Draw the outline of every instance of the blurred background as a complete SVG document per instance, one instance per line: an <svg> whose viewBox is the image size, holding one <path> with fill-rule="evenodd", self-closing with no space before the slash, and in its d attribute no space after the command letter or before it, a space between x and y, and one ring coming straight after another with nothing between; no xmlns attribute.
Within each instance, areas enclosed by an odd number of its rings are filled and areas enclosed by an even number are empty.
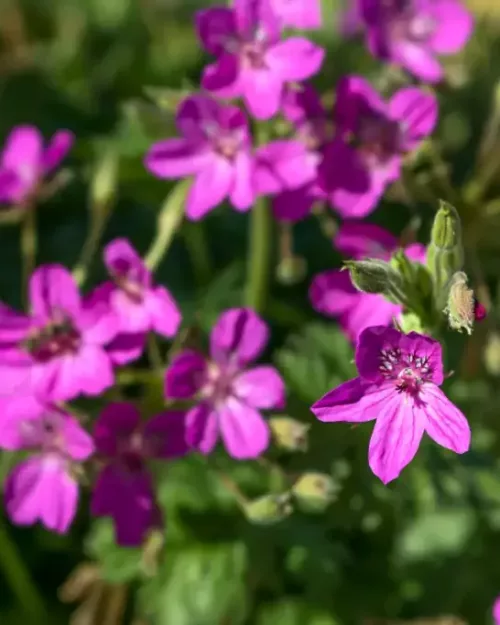
<svg viewBox="0 0 500 625"><path fill-rule="evenodd" d="M497 389L500 372L500 290L500 97L500 3L496 0L469 0L478 20L476 35L462 55L447 60L448 83L439 89L442 115L436 136L445 162L432 164L434 178L444 175L457 195L489 165L491 174L462 217L465 223L470 276L490 314L469 340L456 334L450 346L449 368L455 371L446 391L467 413L474 433L473 451L463 457L451 457L427 442L412 465L393 486L383 487L369 471L366 460L370 427L352 430L345 424L317 430L307 408L329 388L353 375L351 347L332 321L319 318L310 308L306 291L313 274L340 264L324 222L312 217L294 227L293 245L300 276L283 270L283 233L276 232L275 265L278 269L265 315L273 327L273 341L266 356L280 367L290 390L288 414L311 425L308 453L279 457L274 465L218 461L242 490L254 497L279 487L282 471L320 471L331 476L335 500L314 515L297 512L277 525L256 528L243 519L230 492L194 457L158 474L160 500L168 515L165 555L115 548L109 523L89 523L84 495L82 511L70 535L61 538L38 527L19 530L0 515L0 624L147 625L379 625L411 621L439 625L490 623L491 604L500 591L500 403ZM103 231L103 243L117 236L127 236L144 253L156 234L158 212L171 187L147 174L142 159L150 143L175 132L172 113L182 93L196 86L205 60L193 32L193 14L204 0L0 0L0 138L4 140L12 126L29 123L38 126L47 138L60 127L72 130L77 137L59 191L37 208L37 262L60 262L73 269L79 262L90 232ZM169 287L181 305L186 322L206 331L223 308L240 304L245 274L248 217L223 208L199 224L184 223L158 270L158 279ZM328 49L328 58L315 84L327 95L344 72L359 72L375 79L380 68L359 43L338 38L339 0L324 0L324 28L313 36ZM370 219L399 235L417 213L423 220L417 236L426 243L438 192L424 180L410 203L396 187ZM23 301L18 223L6 214L0 216L0 299L18 307ZM104 276L99 251L89 269L88 287ZM160 401L161 389L151 384L144 391L152 409ZM2 476L9 468L13 457L0 455ZM93 414L100 406L89 402L83 407ZM103 193L109 210L99 215Z"/></svg>

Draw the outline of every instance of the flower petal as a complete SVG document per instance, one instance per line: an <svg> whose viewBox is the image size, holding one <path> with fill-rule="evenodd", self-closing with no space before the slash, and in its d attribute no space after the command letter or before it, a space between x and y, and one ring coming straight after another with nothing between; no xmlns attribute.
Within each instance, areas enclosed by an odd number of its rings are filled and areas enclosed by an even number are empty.
<svg viewBox="0 0 500 625"><path fill-rule="evenodd" d="M8 137L3 150L2 159L2 165L5 169L14 171L20 178L26 187L31 187L37 180L41 173L40 168L43 146L43 139L39 130L34 126L19 126L13 129Z"/></svg>
<svg viewBox="0 0 500 625"><path fill-rule="evenodd" d="M353 286L348 272L336 269L324 272L315 276L311 284L309 291L309 297L311 304L316 311L330 317L336 317L351 310L359 300L361 293Z"/></svg>
<svg viewBox="0 0 500 625"><path fill-rule="evenodd" d="M276 369L271 366L261 366L247 370L237 376L233 383L233 391L239 400L244 402L254 408L261 409L282 409L285 405L285 386L283 380Z"/></svg>
<svg viewBox="0 0 500 625"><path fill-rule="evenodd" d="M186 438L186 413L182 411L169 410L161 413L149 419L144 428L144 436L149 457L158 458L169 459L181 457L188 453L189 447Z"/></svg>
<svg viewBox="0 0 500 625"><path fill-rule="evenodd" d="M175 336L179 328L181 321L181 312L170 292L164 286L158 286L146 294L144 304L149 314L151 327L156 333L168 338Z"/></svg>
<svg viewBox="0 0 500 625"><path fill-rule="evenodd" d="M42 416L46 408L42 403L33 396L21 396L23 395L4 398L0 401L0 447L4 449L12 451L22 449L26 447L26 426L31 421L39 420Z"/></svg>
<svg viewBox="0 0 500 625"><path fill-rule="evenodd" d="M244 365L256 359L262 353L269 339L269 330L267 325L253 310L246 308L236 308L227 310L220 315L211 332L210 339L210 353L214 360L223 362L231 355L235 354L240 365Z"/></svg>
<svg viewBox="0 0 500 625"><path fill-rule="evenodd" d="M272 208L275 219L281 222L295 223L308 217L317 198L311 185L307 184L297 189L283 191L274 197L272 201Z"/></svg>
<svg viewBox="0 0 500 625"><path fill-rule="evenodd" d="M133 247L128 239L124 238L118 238L113 240L104 247L104 262L109 273L113 276L124 277L132 279L141 285L146 287L150 285L151 281L151 273L147 268L144 262L137 252Z"/></svg>
<svg viewBox="0 0 500 625"><path fill-rule="evenodd" d="M189 219L194 220L199 220L209 212L217 207L229 195L234 179L234 173L232 164L226 158L213 155L204 168L197 174L189 191L186 203L186 214Z"/></svg>
<svg viewBox="0 0 500 625"><path fill-rule="evenodd" d="M190 399L199 391L205 380L207 367L206 359L202 354L192 350L184 350L173 358L166 372L164 390L166 399Z"/></svg>
<svg viewBox="0 0 500 625"><path fill-rule="evenodd" d="M118 334L113 341L106 346L106 351L114 364L121 365L127 364L140 358L145 349L146 335L143 333L138 333L134 334Z"/></svg>
<svg viewBox="0 0 500 625"><path fill-rule="evenodd" d="M405 135L405 149L409 151L415 148L420 141L432 133L438 121L438 102L435 96L420 89L415 87L409 87L399 90L391 99L389 105L390 115L395 119L401 121L406 129Z"/></svg>
<svg viewBox="0 0 500 625"><path fill-rule="evenodd" d="M61 415L60 428L61 437L63 437L65 450L70 457L77 461L83 461L90 457L94 451L94 442L92 438L80 425L76 419L69 415Z"/></svg>
<svg viewBox="0 0 500 625"><path fill-rule="evenodd" d="M378 225L354 221L346 221L340 227L337 234L334 239L335 246L343 255L357 259L363 259L367 257L374 258L387 258L390 252L394 250L397 246L397 241L396 237L386 230Z"/></svg>
<svg viewBox="0 0 500 625"><path fill-rule="evenodd" d="M118 452L118 441L130 438L138 427L140 423L140 414L138 410L132 403L126 402L112 402L107 405L100 414L94 425L93 432L93 438L95 443L96 449L99 453L109 457L114 457Z"/></svg>
<svg viewBox="0 0 500 625"><path fill-rule="evenodd" d="M211 406L204 402L188 410L186 417L186 440L189 446L203 454L210 454L216 446L219 436L219 427L218 416Z"/></svg>
<svg viewBox="0 0 500 625"><path fill-rule="evenodd" d="M415 76L423 81L431 83L437 83L443 78L443 69L440 63L432 54L427 47L408 41L404 40L393 46L393 59Z"/></svg>
<svg viewBox="0 0 500 625"><path fill-rule="evenodd" d="M439 0L431 4L431 10L432 16L437 23L437 27L427 44L438 54L454 54L460 51L470 38L474 27L474 19L471 12L457 0Z"/></svg>
<svg viewBox="0 0 500 625"><path fill-rule="evenodd" d="M241 460L258 457L266 450L270 442L270 428L260 413L251 407L233 397L229 397L224 405L217 411L219 420L222 438L226 449L233 458Z"/></svg>
<svg viewBox="0 0 500 625"><path fill-rule="evenodd" d="M273 46L267 51L266 58L267 64L276 76L284 82L300 82L309 78L318 73L321 68L325 56L325 52L323 48L303 37L291 36Z"/></svg>
<svg viewBox="0 0 500 625"><path fill-rule="evenodd" d="M272 5L275 12L279 18L283 26L300 29L318 29L321 25L321 5L320 0L272 0Z"/></svg>
<svg viewBox="0 0 500 625"><path fill-rule="evenodd" d="M279 111L282 97L284 81L280 76L266 68L262 69L245 68L241 73L240 78L241 90L247 106L252 116L259 120L267 120L274 116Z"/></svg>
<svg viewBox="0 0 500 625"><path fill-rule="evenodd" d="M68 153L73 145L75 138L73 133L68 130L58 130L52 137L44 151L41 160L43 167L45 173L49 173L61 163Z"/></svg>
<svg viewBox="0 0 500 625"><path fill-rule="evenodd" d="M386 484L399 476L403 468L408 465L414 457L420 444L426 424L424 414L419 410L415 410L415 403L409 395L402 395L395 393L380 404L378 417L371 438L369 448L369 464L374 474Z"/></svg>
<svg viewBox="0 0 500 625"><path fill-rule="evenodd" d="M67 315L72 319L78 317L81 305L80 296L76 282L69 271L64 266L53 264L39 266L31 276L29 287L29 295L32 314L44 321L53 320L55 315L63 313Z"/></svg>
<svg viewBox="0 0 500 625"><path fill-rule="evenodd" d="M329 392L311 406L311 411L320 421L329 422L365 422L377 418L382 406L391 396L394 392L394 387L386 385L380 387L365 382L359 377L347 381Z"/></svg>
<svg viewBox="0 0 500 625"><path fill-rule="evenodd" d="M465 415L456 407L435 384L425 384L419 397L422 403L417 403L416 408L420 410L425 414L426 422L425 429L428 435L438 444L457 453L462 454L469 450L471 438L471 430Z"/></svg>
<svg viewBox="0 0 500 625"><path fill-rule="evenodd" d="M196 174L206 166L207 161L210 157L210 152L198 144L189 143L185 138L171 138L153 144L145 157L144 163L147 170L154 175L160 178L169 179L176 179Z"/></svg>
<svg viewBox="0 0 500 625"><path fill-rule="evenodd" d="M233 161L234 170L233 183L229 196L231 202L236 209L240 211L245 211L251 208L255 200L254 169L253 159L247 151L239 151Z"/></svg>
<svg viewBox="0 0 500 625"><path fill-rule="evenodd" d="M223 52L229 41L235 38L236 34L236 21L234 12L231 8L225 7L214 7L207 9L197 11L195 15L195 24L198 37L206 51L217 56Z"/></svg>
<svg viewBox="0 0 500 625"><path fill-rule="evenodd" d="M205 66L202 75L202 87L220 98L233 99L238 98L242 93L242 85L239 58L235 55L226 52L220 56L215 63Z"/></svg>
<svg viewBox="0 0 500 625"><path fill-rule="evenodd" d="M387 326L391 325L394 318L398 317L402 310L402 307L388 301L381 295L374 294L358 293L359 297L353 307L342 316L340 321L342 326L347 332L350 338L355 342L363 330L369 327L376 326Z"/></svg>

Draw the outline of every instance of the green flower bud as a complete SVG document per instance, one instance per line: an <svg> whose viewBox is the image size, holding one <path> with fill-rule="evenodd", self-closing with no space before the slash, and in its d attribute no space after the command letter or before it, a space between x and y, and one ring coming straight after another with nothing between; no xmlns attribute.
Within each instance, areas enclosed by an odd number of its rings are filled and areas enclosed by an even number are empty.
<svg viewBox="0 0 500 625"><path fill-rule="evenodd" d="M281 521L290 515L293 510L290 493L286 493L266 495L248 503L244 506L244 511L247 519L253 523L263 525L270 525Z"/></svg>
<svg viewBox="0 0 500 625"><path fill-rule="evenodd" d="M485 367L488 373L494 376L500 376L500 335L498 332L494 332L489 335L484 353L484 361Z"/></svg>
<svg viewBox="0 0 500 625"><path fill-rule="evenodd" d="M402 332L406 334L412 332L416 332L425 335L426 331L419 316L413 313L409 312L398 317L398 322Z"/></svg>
<svg viewBox="0 0 500 625"><path fill-rule="evenodd" d="M403 280L399 273L387 262L377 259L367 259L358 261L347 261L343 264L349 270L351 279L354 285L358 290L366 293L383 295L392 302L403 304L405 303L404 286Z"/></svg>
<svg viewBox="0 0 500 625"><path fill-rule="evenodd" d="M291 257L287 257L282 259L277 266L276 273L276 278L279 283L287 286L291 286L300 283L305 277L307 273L307 260L298 256L293 256Z"/></svg>
<svg viewBox="0 0 500 625"><path fill-rule="evenodd" d="M414 285L416 274L416 265L409 260L402 249L400 249L393 254L390 261L391 266L401 277L407 285Z"/></svg>
<svg viewBox="0 0 500 625"><path fill-rule="evenodd" d="M463 267L464 254L462 240L461 222L457 210L450 204L441 200L439 209L435 217L431 233L431 240L427 250L426 264L434 280L436 295L442 299L442 291L453 275Z"/></svg>
<svg viewBox="0 0 500 625"><path fill-rule="evenodd" d="M334 500L339 488L335 481L328 475L314 472L304 473L296 482L292 488L293 493L301 507L310 512L319 511L323 510Z"/></svg>
<svg viewBox="0 0 500 625"><path fill-rule="evenodd" d="M460 332L464 330L471 335L474 324L475 318L475 299L473 290L468 287L468 280L467 275L463 272L456 272L451 278L449 287L447 304L444 310L448 317L448 321L451 328Z"/></svg>
<svg viewBox="0 0 500 625"><path fill-rule="evenodd" d="M308 433L310 425L302 423L286 416L277 416L269 419L269 423L275 442L277 446L288 451L307 451L308 445Z"/></svg>

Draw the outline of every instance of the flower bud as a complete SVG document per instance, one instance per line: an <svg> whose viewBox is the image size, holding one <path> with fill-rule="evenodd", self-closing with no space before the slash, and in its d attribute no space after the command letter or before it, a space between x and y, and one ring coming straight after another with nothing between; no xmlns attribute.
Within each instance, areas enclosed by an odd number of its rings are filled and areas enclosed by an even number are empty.
<svg viewBox="0 0 500 625"><path fill-rule="evenodd" d="M339 487L329 475L320 473L311 472L309 473L304 473L296 482L292 488L292 492L297 499L300 505L306 510L311 512L324 510L335 498Z"/></svg>
<svg viewBox="0 0 500 625"><path fill-rule="evenodd" d="M244 511L247 519L253 523L261 525L270 525L281 521L290 515L293 510L290 493L286 493L266 495L248 503L244 506Z"/></svg>
<svg viewBox="0 0 500 625"><path fill-rule="evenodd" d="M405 303L404 286L402 278L398 272L387 262L377 259L367 259L358 261L347 261L343 264L349 270L351 279L354 286L360 291L372 294L381 294L391 301L402 304Z"/></svg>
<svg viewBox="0 0 500 625"><path fill-rule="evenodd" d="M276 278L279 283L288 286L292 286L301 282L305 277L307 273L307 260L298 256L290 256L282 259L277 266L276 271Z"/></svg>
<svg viewBox="0 0 500 625"><path fill-rule="evenodd" d="M484 353L484 361L485 367L488 373L493 376L500 376L500 335L498 332L494 332L489 335Z"/></svg>
<svg viewBox="0 0 500 625"><path fill-rule="evenodd" d="M308 432L310 426L286 416L278 416L270 419L269 423L276 445L280 448L290 451L307 451L308 443Z"/></svg>
<svg viewBox="0 0 500 625"><path fill-rule="evenodd" d="M451 328L460 332L464 330L471 335L474 326L476 302L473 290L468 287L468 279L466 274L460 271L455 273L451 278L448 293L448 298L446 307L444 311L448 317L449 324Z"/></svg>
<svg viewBox="0 0 500 625"><path fill-rule="evenodd" d="M412 332L416 332L420 334L425 334L426 331L419 316L411 312L402 314L398 319L398 322L402 332L406 334Z"/></svg>
<svg viewBox="0 0 500 625"><path fill-rule="evenodd" d="M441 200L433 225L431 233L431 240L427 250L426 264L434 280L436 294L441 295L443 290L453 275L461 269L463 265L464 255L462 243L461 222L457 210L450 204Z"/></svg>

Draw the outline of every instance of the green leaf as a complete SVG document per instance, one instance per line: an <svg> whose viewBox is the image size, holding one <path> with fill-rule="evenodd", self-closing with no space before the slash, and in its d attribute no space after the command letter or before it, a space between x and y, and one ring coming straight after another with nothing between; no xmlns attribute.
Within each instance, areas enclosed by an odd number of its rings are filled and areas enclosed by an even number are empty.
<svg viewBox="0 0 500 625"><path fill-rule="evenodd" d="M135 579L141 574L142 558L142 550L138 548L128 548L120 547L116 544L113 524L110 519L99 519L93 523L91 531L86 542L86 551L89 556L97 561L100 565L102 578L111 583L120 583L129 582Z"/></svg>
<svg viewBox="0 0 500 625"><path fill-rule="evenodd" d="M299 334L292 335L282 349L277 352L276 361L287 382L302 399L308 402L312 402L318 399L331 388L356 375L356 370L352 363L353 357L352 347L339 328L332 323L323 323L317 322L309 325Z"/></svg>
<svg viewBox="0 0 500 625"><path fill-rule="evenodd" d="M139 610L144 617L151 618L155 625L219 625L225 622L237 625L245 621L247 610L247 596L246 585L247 555L245 546L241 543L227 543L212 545L193 545L186 549L168 553L162 578L144 586L139 592Z"/></svg>
<svg viewBox="0 0 500 625"><path fill-rule="evenodd" d="M257 625L340 625L338 620L334 616L323 610L309 606L297 600L287 599L263 607L260 611L257 621Z"/></svg>

